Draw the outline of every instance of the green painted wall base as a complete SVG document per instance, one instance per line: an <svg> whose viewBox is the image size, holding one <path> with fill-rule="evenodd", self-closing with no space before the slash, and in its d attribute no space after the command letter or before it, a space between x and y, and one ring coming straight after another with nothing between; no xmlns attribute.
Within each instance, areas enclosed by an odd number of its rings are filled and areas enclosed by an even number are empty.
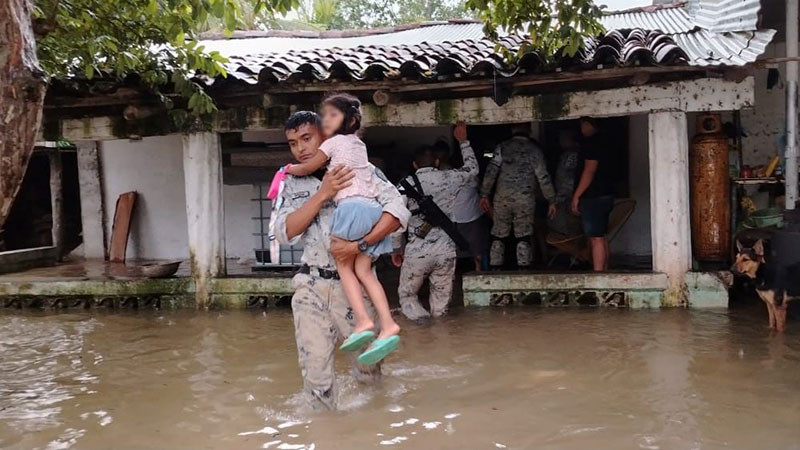
<svg viewBox="0 0 800 450"><path fill-rule="evenodd" d="M661 294L667 287L667 276L660 273L556 273L548 274L510 273L495 272L464 275L463 286L465 306L507 305L512 303L545 306L606 306L640 308L661 307Z"/></svg>
<svg viewBox="0 0 800 450"><path fill-rule="evenodd" d="M687 287L689 307L696 308L728 308L729 296L728 291L733 282L733 277L730 272L724 271L722 272L693 272L687 273L685 278Z"/></svg>
<svg viewBox="0 0 800 450"><path fill-rule="evenodd" d="M128 305L137 306L151 306L171 308L195 307L195 283L189 278L168 278L162 279L112 280L19 281L0 281L0 306L13 307L23 307L27 306L80 307L88 308L94 306L123 307ZM263 305L292 295L293 291L290 275L273 277L245 278L226 278L214 279L211 284L212 308L242 308Z"/></svg>
<svg viewBox="0 0 800 450"><path fill-rule="evenodd" d="M465 275L463 284L465 306L489 306L515 304L557 307L572 306L607 306L637 308L655 308L666 306L664 295L668 287L667 276L661 273L582 273L529 274L495 272ZM686 274L686 290L689 308L712 308L728 306L728 291L732 278L729 272L691 272Z"/></svg>
<svg viewBox="0 0 800 450"><path fill-rule="evenodd" d="M464 302L466 306L488 306L514 304L556 307L579 306L604 306L638 308L657 308L663 305L663 294L667 287L667 276L660 273L571 273L531 274L494 272L465 275L463 281ZM0 306L13 307L102 307L150 306L165 308L195 307L195 285L191 278L116 280L0 281ZM211 308L236 308L261 307L288 299L293 293L290 273L272 277L235 277L214 279L211 284ZM692 272L685 275L689 306L697 308L728 307L728 288L732 279L727 272Z"/></svg>

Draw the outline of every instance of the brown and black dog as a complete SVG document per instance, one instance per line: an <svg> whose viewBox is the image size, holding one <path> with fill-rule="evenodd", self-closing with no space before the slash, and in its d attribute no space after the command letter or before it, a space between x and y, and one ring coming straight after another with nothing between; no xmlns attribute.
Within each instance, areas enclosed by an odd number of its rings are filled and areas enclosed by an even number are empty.
<svg viewBox="0 0 800 450"><path fill-rule="evenodd" d="M765 249L764 240L758 239L752 247L745 247L737 241L738 253L732 269L734 275L743 276L755 280L757 293L767 306L769 317L769 327L781 332L785 330L788 302L797 298L800 294L797 290L798 279L800 275L797 265L786 267L775 267L769 264L765 257Z"/></svg>

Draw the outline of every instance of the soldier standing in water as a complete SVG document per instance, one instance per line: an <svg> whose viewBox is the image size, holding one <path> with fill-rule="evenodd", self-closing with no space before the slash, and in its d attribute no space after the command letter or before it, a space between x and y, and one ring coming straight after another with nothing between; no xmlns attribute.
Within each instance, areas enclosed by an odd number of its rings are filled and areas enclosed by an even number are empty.
<svg viewBox="0 0 800 450"><path fill-rule="evenodd" d="M430 317L438 317L445 313L452 296L456 262L456 244L444 229L427 224L418 213L409 218L408 234L394 236L394 246L393 263L401 268L400 280L398 293L402 311L405 316L413 320ZM478 172L477 160L467 138L466 125L460 122L454 129L454 137L459 141L464 164L460 169L438 170L439 162L432 146L426 146L415 152L415 174L406 179L410 185L415 185L414 176L418 179L425 194L432 196L434 203L452 220L457 193L468 183L473 174ZM418 292L426 278L430 283L430 313L419 303ZM411 198L407 198L409 210L418 209L418 204Z"/></svg>
<svg viewBox="0 0 800 450"><path fill-rule="evenodd" d="M556 195L546 167L546 161L541 149L528 135L530 125L526 123L512 125L512 137L498 145L486 172L480 191L482 209L493 214L494 224L491 231L493 241L490 250L490 266L497 269L505 264L505 244L503 240L509 237L513 231L516 242L517 265L522 269L529 268L532 262L531 238L534 226L535 189L537 181L549 205L548 216L553 217L556 211L555 200ZM488 200L494 188L493 201Z"/></svg>
<svg viewBox="0 0 800 450"><path fill-rule="evenodd" d="M341 167L307 176L288 176L285 181L285 187L278 199L279 205L275 227L275 237L282 244L303 244L302 267L293 279L292 311L299 362L303 379L303 396L313 408L336 409L338 396L334 366L334 357L338 344L351 333L354 326L354 316L341 285L335 260L350 257L360 252L358 243L330 238L335 205L332 200L338 191L348 186L354 175L347 169ZM374 169L378 192L377 199L383 210L381 218L363 240L370 244L377 242L407 223L410 214L399 192L378 169ZM318 152L324 139L319 115L308 111L301 111L293 114L287 121L284 129L291 152L298 162L308 161ZM346 354L352 361L352 375L358 382L369 383L380 378L380 366L357 364L354 354Z"/></svg>

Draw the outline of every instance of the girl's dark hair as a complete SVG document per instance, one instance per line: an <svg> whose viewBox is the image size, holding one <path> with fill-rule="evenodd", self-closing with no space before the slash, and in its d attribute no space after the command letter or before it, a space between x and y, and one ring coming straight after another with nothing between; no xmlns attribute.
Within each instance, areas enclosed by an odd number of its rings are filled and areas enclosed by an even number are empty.
<svg viewBox="0 0 800 450"><path fill-rule="evenodd" d="M331 106L337 109L343 113L344 119L341 126L335 133L345 135L354 133L360 129L362 117L360 108L361 104L357 98L348 94L334 94L324 98L322 106Z"/></svg>

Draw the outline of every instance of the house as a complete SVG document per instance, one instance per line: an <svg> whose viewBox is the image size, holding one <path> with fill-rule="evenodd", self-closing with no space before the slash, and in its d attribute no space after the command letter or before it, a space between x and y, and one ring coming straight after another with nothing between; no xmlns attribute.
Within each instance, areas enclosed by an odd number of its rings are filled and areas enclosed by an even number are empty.
<svg viewBox="0 0 800 450"><path fill-rule="evenodd" d="M282 132L283 121L294 110L314 109L326 92L347 91L364 100L365 142L392 169L416 146L449 135L449 126L464 119L478 136L492 134L498 125L531 121L533 134L546 135L554 123L586 116L616 119L618 135L626 147L620 162L627 191L639 205L611 248L613 253L647 258L647 271L617 274L573 274L479 275L464 281L468 301L485 305L496 292L585 291L626 292L631 306L727 304L726 286L715 275L692 271L689 176L689 145L696 114L714 110L730 120L735 111L747 133L742 145L744 161L754 164L781 151L779 143L785 121L783 87L768 85L769 67L782 71L783 44L774 43L784 10L772 3L764 9L758 0L717 1L694 0L607 14L602 20L608 31L573 58L560 57L551 65L534 53L525 54L514 64L507 64L483 34L481 23L470 21L424 23L386 29L332 32L239 32L229 39L210 37L201 44L228 57L228 78L200 78L221 108L207 132L179 133L155 100L131 83L73 80L54 83L47 96L42 140L68 139L77 145L84 252L88 260L105 258L116 198L123 192L138 191L139 199L128 249L130 260L189 259L192 277L157 281L89 279L67 287L47 284L51 279L31 284L17 274L0 277L0 296L65 295L69 296L196 295L200 306L216 302L240 304L264 294L287 295L292 291L283 278L255 276L240 260L263 259L268 209L263 187L272 172L289 158ZM525 41L521 36L503 36L498 44L514 51ZM285 248L283 258L298 258L298 249Z"/></svg>

